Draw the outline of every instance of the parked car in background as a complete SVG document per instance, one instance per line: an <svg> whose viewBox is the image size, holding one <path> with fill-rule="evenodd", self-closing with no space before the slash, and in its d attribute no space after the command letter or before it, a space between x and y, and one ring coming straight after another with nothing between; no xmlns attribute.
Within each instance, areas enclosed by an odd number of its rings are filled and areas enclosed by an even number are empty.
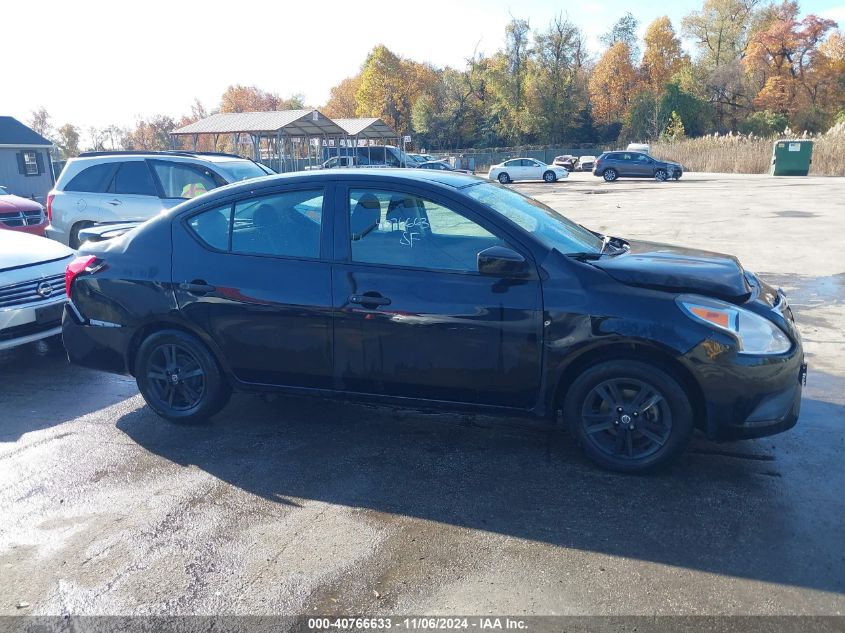
<svg viewBox="0 0 845 633"><path fill-rule="evenodd" d="M629 151L615 151L602 153L594 163L593 174L599 177L603 177L605 181L611 182L621 177L642 178L652 178L662 182L670 178L676 180L680 179L683 173L683 169L681 165L673 162L657 160L644 153Z"/></svg>
<svg viewBox="0 0 845 633"><path fill-rule="evenodd" d="M572 155L563 155L555 157L553 161L553 165L559 166L564 168L571 172L575 169L578 163L578 158Z"/></svg>
<svg viewBox="0 0 845 633"><path fill-rule="evenodd" d="M169 151L165 152L88 152L68 161L47 199L47 213L49 224L46 230L47 237L76 248L80 245L79 233L82 229L98 224L144 221L183 201L197 196L223 185L267 175L269 169L250 160L231 154Z"/></svg>
<svg viewBox="0 0 845 633"><path fill-rule="evenodd" d="M592 171L596 158L595 156L591 155L580 156L578 162L577 169L581 171Z"/></svg>
<svg viewBox="0 0 845 633"><path fill-rule="evenodd" d="M568 170L563 167L545 164L541 161L531 158L515 158L496 165L491 166L488 172L488 179L497 180L503 184L520 180L541 180L550 183L567 178L569 174Z"/></svg>
<svg viewBox="0 0 845 633"><path fill-rule="evenodd" d="M74 257L73 251L66 246L39 236L10 231L0 231L0 350L60 335L62 314L66 296L65 289L65 269Z"/></svg>
<svg viewBox="0 0 845 633"><path fill-rule="evenodd" d="M650 152L650 145L643 143L630 143L626 148L626 150L631 151L639 152L647 154L651 153Z"/></svg>
<svg viewBox="0 0 845 633"><path fill-rule="evenodd" d="M0 229L9 229L41 236L45 236L45 231L48 224L44 208L41 204L33 200L11 194L5 187L0 186Z"/></svg>
<svg viewBox="0 0 845 633"><path fill-rule="evenodd" d="M358 166L358 161L356 156L335 156L325 161L321 164L317 166L310 166L305 168L305 171L319 169L329 169Z"/></svg>
<svg viewBox="0 0 845 633"><path fill-rule="evenodd" d="M234 389L298 393L420 407L469 408L490 413L532 416L553 424L565 423L591 460L610 469L636 473L662 465L682 451L696 427L713 439L759 437L790 429L797 421L806 368L800 338L784 295L744 269L734 256L602 235L507 187L465 175L424 170L355 170L286 174L223 188L185 203L110 241L85 244L68 267L64 343L72 363L134 375L146 403L159 415L174 422L197 423L220 411Z"/></svg>
<svg viewBox="0 0 845 633"><path fill-rule="evenodd" d="M435 170L456 172L458 173L473 174L472 170L457 169L452 166L445 160L440 160L436 161L428 161L420 164L418 167L422 169L431 169Z"/></svg>

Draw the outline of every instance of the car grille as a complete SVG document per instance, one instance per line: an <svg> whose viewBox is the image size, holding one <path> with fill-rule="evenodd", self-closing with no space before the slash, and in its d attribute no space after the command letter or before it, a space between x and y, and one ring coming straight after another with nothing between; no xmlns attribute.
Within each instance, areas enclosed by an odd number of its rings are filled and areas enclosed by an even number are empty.
<svg viewBox="0 0 845 633"><path fill-rule="evenodd" d="M0 308L22 305L46 300L50 298L55 298L64 292L64 274L58 274L28 281L0 287ZM49 293L45 292L46 288L45 283L50 285L51 289ZM41 288L42 292L37 291Z"/></svg>
<svg viewBox="0 0 845 633"><path fill-rule="evenodd" d="M0 212L0 223L10 228L16 228L41 224L44 219L42 209L34 210L4 212Z"/></svg>

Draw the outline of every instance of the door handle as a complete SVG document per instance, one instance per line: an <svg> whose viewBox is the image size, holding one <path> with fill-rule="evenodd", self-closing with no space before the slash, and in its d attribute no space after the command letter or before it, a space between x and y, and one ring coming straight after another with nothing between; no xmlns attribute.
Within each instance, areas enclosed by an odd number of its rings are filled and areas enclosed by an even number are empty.
<svg viewBox="0 0 845 633"><path fill-rule="evenodd" d="M391 301L389 298L377 295L362 294L364 295L351 295L349 298L349 302L353 304L360 305L367 308L375 308L379 306L390 305Z"/></svg>
<svg viewBox="0 0 845 633"><path fill-rule="evenodd" d="M110 204L114 206L117 206L122 204L122 201L118 199L114 199L110 201L108 201L108 204Z"/></svg>
<svg viewBox="0 0 845 633"><path fill-rule="evenodd" d="M195 280L193 281L180 283L179 288L191 294L198 295L204 295L212 292L216 289L215 286L207 284L204 280Z"/></svg>

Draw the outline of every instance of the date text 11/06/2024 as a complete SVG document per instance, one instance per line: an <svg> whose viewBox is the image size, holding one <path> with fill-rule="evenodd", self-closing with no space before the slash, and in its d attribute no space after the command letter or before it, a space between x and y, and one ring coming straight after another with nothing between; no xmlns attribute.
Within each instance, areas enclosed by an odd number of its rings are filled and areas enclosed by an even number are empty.
<svg viewBox="0 0 845 633"><path fill-rule="evenodd" d="M340 617L308 618L307 624L308 630L319 631L342 630L367 630L371 631L406 630L518 630L524 631L528 629L527 623L520 619L505 617L486 617L360 617L350 618Z"/></svg>

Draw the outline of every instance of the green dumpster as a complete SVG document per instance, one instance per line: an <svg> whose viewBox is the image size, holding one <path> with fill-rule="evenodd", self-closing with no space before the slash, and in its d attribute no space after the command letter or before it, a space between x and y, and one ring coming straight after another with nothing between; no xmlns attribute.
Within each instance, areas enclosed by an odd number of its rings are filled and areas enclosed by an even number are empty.
<svg viewBox="0 0 845 633"><path fill-rule="evenodd" d="M778 176L807 176L812 162L812 155L813 141L807 140L784 140L775 141L773 148L771 167L771 175Z"/></svg>

